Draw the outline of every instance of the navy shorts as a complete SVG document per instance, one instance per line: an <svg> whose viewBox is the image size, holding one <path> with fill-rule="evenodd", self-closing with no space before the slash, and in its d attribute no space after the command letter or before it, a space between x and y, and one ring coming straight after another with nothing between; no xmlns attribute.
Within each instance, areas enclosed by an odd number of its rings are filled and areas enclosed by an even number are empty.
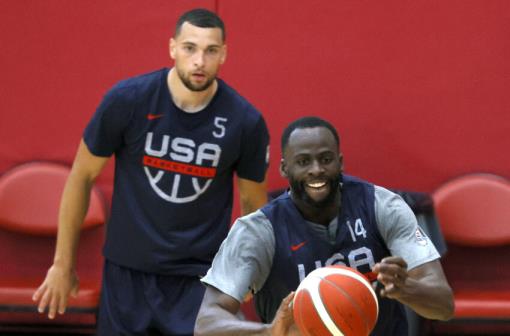
<svg viewBox="0 0 510 336"><path fill-rule="evenodd" d="M196 318L206 287L200 282L198 277L162 275L141 272L120 266L105 260L101 298L97 327L97 335L103 336L126 335L192 335Z"/></svg>

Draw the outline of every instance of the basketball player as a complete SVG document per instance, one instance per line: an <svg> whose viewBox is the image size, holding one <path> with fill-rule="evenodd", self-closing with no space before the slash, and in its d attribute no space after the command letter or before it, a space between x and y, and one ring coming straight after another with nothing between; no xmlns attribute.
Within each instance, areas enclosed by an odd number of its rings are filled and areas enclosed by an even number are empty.
<svg viewBox="0 0 510 336"><path fill-rule="evenodd" d="M399 196L383 188L354 177L343 174L343 156L339 149L339 137L331 124L319 118L306 117L294 121L283 132L281 144L283 156L280 168L281 174L289 180L290 190L257 211L237 220L213 261L212 267L202 280L207 286L195 329L195 335L221 334L228 335L266 333L272 335L290 335L297 332L289 305L293 297L293 292L308 273L318 267L334 264L346 265L356 269L378 284L380 314L372 335L407 335L408 329L403 305L407 305L422 316L431 319L447 320L453 316L452 292L444 276L437 251L428 238L419 228L413 212ZM243 300L250 293L254 294L256 309L263 323L241 321L236 315Z"/></svg>
<svg viewBox="0 0 510 336"><path fill-rule="evenodd" d="M55 259L43 283L33 296L41 312L48 308L50 319L65 311L68 295L77 293L78 285L75 262L80 226L86 212L91 186L111 156L115 154L115 177L111 211L104 249L105 262L98 325L98 335L192 335L196 316L205 289L199 280L206 272L230 225L233 196L233 173L237 173L242 212L246 214L262 206L267 200L265 184L269 137L267 128L262 116L253 106L216 75L225 60L227 51L224 24L216 14L204 9L197 9L184 13L178 21L174 35L169 44L170 55L175 64L173 68L160 70L122 81L108 92L85 130L62 200Z"/></svg>

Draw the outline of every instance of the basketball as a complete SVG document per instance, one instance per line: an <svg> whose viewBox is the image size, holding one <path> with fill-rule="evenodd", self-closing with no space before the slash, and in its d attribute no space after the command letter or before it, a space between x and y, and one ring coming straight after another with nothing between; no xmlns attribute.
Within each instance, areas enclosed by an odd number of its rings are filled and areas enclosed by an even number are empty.
<svg viewBox="0 0 510 336"><path fill-rule="evenodd" d="M359 272L351 268L343 266L327 266L315 270L308 274L298 287L293 300L293 313L295 322L303 335L310 336L327 336L331 335L338 336L364 336L369 335L376 323L378 315L378 304L377 297L368 280Z"/></svg>

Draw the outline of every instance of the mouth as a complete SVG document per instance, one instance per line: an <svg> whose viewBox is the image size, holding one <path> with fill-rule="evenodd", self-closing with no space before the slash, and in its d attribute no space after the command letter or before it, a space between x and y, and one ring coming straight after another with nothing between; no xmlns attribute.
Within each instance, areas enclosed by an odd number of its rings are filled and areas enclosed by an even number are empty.
<svg viewBox="0 0 510 336"><path fill-rule="evenodd" d="M305 189L308 195L313 199L317 201L319 200L327 197L330 191L330 184L326 181L310 181L312 182L308 182L304 183Z"/></svg>
<svg viewBox="0 0 510 336"><path fill-rule="evenodd" d="M203 81L206 77L205 73L197 72L193 73L192 74L192 78L195 80L199 81Z"/></svg>
<svg viewBox="0 0 510 336"><path fill-rule="evenodd" d="M309 176L301 180L293 178L289 178L291 189L294 195L294 200L300 200L302 203L315 208L326 208L332 206L336 206L338 201L341 196L338 186L340 182L339 178L332 176L320 176L313 177Z"/></svg>
<svg viewBox="0 0 510 336"><path fill-rule="evenodd" d="M307 187L315 189L319 189L323 187L327 184L324 180L323 182L311 182L306 184Z"/></svg>

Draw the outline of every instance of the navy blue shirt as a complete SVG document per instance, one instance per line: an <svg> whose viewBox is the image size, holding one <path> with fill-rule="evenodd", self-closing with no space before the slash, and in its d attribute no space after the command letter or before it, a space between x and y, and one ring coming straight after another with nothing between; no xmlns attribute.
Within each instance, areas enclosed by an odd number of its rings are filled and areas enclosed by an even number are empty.
<svg viewBox="0 0 510 336"><path fill-rule="evenodd" d="M218 90L206 108L196 113L187 113L179 109L172 101L167 83L168 68L157 71L120 82L107 93L84 133L84 140L91 152L98 156L110 156L115 153L115 174L111 213L108 225L104 253L106 258L120 265L147 272L191 276L205 274L215 253L228 232L231 220L233 177L234 171L241 178L262 182L267 168L269 138L268 131L262 116L253 106L224 82L218 78Z"/></svg>
<svg viewBox="0 0 510 336"><path fill-rule="evenodd" d="M294 291L305 276L315 269L327 265L342 264L352 267L365 274L370 274L372 266L383 258L390 255L389 251L377 228L374 205L374 186L355 177L344 175L343 179L341 203L341 210L338 216L338 225L335 243L331 244L318 235L305 221L292 201L288 193L285 193L261 209L272 225L275 238L275 250L273 262L268 278L261 289L255 295L255 301L258 314L264 322L271 322L282 300L290 291ZM376 325L371 335L407 335L408 330L404 307L397 301L379 297L379 317Z"/></svg>

